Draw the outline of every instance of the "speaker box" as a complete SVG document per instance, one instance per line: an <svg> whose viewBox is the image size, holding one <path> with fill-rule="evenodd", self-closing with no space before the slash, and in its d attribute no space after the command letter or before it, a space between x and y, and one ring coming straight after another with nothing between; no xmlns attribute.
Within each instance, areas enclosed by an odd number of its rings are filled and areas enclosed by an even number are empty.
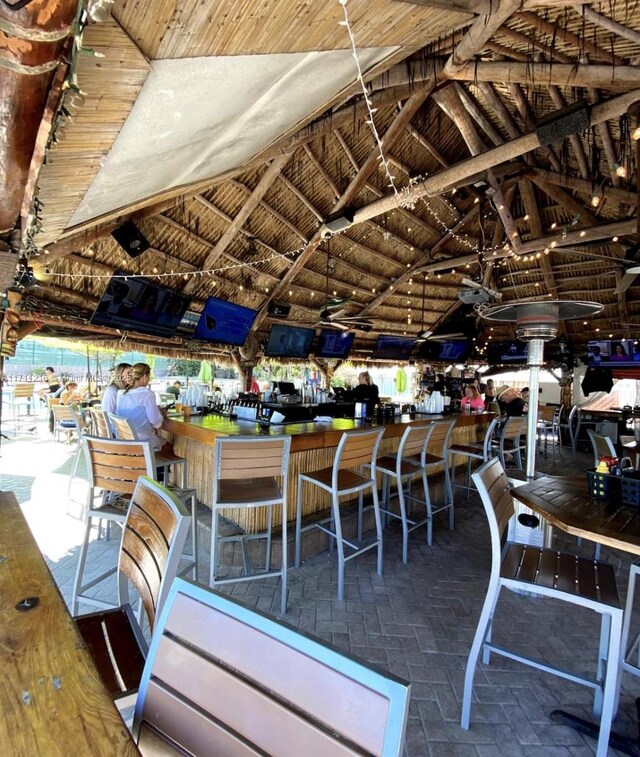
<svg viewBox="0 0 640 757"><path fill-rule="evenodd" d="M268 314L281 318L285 318L289 315L291 307L290 305L275 302L271 301L268 306Z"/></svg>
<svg viewBox="0 0 640 757"><path fill-rule="evenodd" d="M150 247L148 240L144 236L138 228L133 222L129 221L120 226L111 233L113 237L129 256L135 258Z"/></svg>

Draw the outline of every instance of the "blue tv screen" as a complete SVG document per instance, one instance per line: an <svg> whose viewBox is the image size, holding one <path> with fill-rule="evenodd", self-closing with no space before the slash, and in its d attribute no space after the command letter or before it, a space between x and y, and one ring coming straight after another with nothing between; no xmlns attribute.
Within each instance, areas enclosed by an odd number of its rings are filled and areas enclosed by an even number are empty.
<svg viewBox="0 0 640 757"><path fill-rule="evenodd" d="M516 340L510 341L501 341L489 342L487 350L487 358L490 364L511 363L527 363L528 345L524 342Z"/></svg>
<svg viewBox="0 0 640 757"><path fill-rule="evenodd" d="M154 283L142 277L132 276L118 270L110 280L104 293L91 318L91 323L124 330L129 330L157 336L173 336L184 315L190 301L189 297Z"/></svg>
<svg viewBox="0 0 640 757"><path fill-rule="evenodd" d="M316 357L327 358L346 358L350 350L354 340L355 334L352 332L348 332L335 329L322 329L320 333L318 346L315 352Z"/></svg>
<svg viewBox="0 0 640 757"><path fill-rule="evenodd" d="M375 346L371 356L374 359L391 360L404 361L409 359L413 351L415 344L415 338L402 337L389 335L378 335Z"/></svg>
<svg viewBox="0 0 640 757"><path fill-rule="evenodd" d="M441 343L439 352L438 359L444 361L456 362L465 360L469 352L470 344L467 340L456 340L450 339Z"/></svg>
<svg viewBox="0 0 640 757"><path fill-rule="evenodd" d="M268 357L281 357L304 358L308 357L315 334L315 330L310 328L293 327L275 324L272 325L267 346L264 354Z"/></svg>
<svg viewBox="0 0 640 757"><path fill-rule="evenodd" d="M255 319L257 315L257 311L211 296L207 300L193 335L197 339L237 346L242 346L245 342Z"/></svg>

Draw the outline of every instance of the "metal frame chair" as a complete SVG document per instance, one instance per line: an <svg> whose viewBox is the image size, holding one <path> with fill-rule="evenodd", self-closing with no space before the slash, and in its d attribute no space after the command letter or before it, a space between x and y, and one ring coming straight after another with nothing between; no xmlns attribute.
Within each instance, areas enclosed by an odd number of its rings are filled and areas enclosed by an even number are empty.
<svg viewBox="0 0 640 757"><path fill-rule="evenodd" d="M136 483L124 525L118 563L118 608L75 617L75 623L84 639L105 684L112 695L120 695L138 686L141 678L148 649L141 629L133 614L129 601L129 582L133 585L140 598L140 614L145 611L149 628L153 632L155 621L162 609L172 583L177 573L191 519L184 505L160 484L145 476L140 476Z"/></svg>
<svg viewBox="0 0 640 757"><path fill-rule="evenodd" d="M79 442L82 432L82 428L83 424L80 415L73 405L66 405L56 404L51 406L51 410L54 418L54 437L56 441L60 441L59 436L63 431L66 435L66 443L70 445L73 434L77 433L77 441Z"/></svg>
<svg viewBox="0 0 640 757"><path fill-rule="evenodd" d="M560 431L560 417L562 406L546 405L540 409L538 417L537 430L539 448L543 447L544 453L547 454L548 448L549 433L551 434L552 448L554 453L557 442L559 455L561 454Z"/></svg>
<svg viewBox="0 0 640 757"><path fill-rule="evenodd" d="M522 469L522 452L526 450L527 420L526 416L520 417L508 417L501 427L498 440L491 443L492 451L496 451L503 467L507 468L505 456L507 452L513 454L516 464L517 469ZM524 442L521 441L524 436Z"/></svg>
<svg viewBox="0 0 640 757"><path fill-rule="evenodd" d="M580 431L582 426L591 425L594 429L596 425L595 422L585 421L582 420L580 407L577 404L572 406L567 419L565 423L560 422L560 429L566 429L569 435L573 460L576 457L577 447Z"/></svg>
<svg viewBox="0 0 640 757"><path fill-rule="evenodd" d="M132 734L142 753L234 754L239 757L259 754L284 755L370 754L379 757L400 757L403 753L411 684L353 657L210 589L176 578L155 629L137 699Z"/></svg>
<svg viewBox="0 0 640 757"><path fill-rule="evenodd" d="M473 682L479 655L483 652L483 661L488 664L492 652L595 689L594 714L601 717L597 751L598 757L606 757L617 690L623 615L618 596L614 570L611 565L544 548L507 542L502 549L502 538L509 521L514 514L514 504L507 476L498 459L492 459L473 474L473 479L480 494L488 520L491 537L492 559L489 585L466 667L461 724L464 729L469 729ZM558 599L593 610L602 616L597 669L595 680L563 670L494 645L491 641L494 611L502 588Z"/></svg>
<svg viewBox="0 0 640 757"><path fill-rule="evenodd" d="M496 417L491 422L487 428L483 441L467 445L457 444L449 445L448 450L451 459L450 476L450 480L452 488L456 486L467 490L469 497L472 488L470 484L472 460L478 460L485 463L491 458L493 435L500 422L500 418ZM466 484L456 484L455 479L456 457L460 455L467 458L467 463Z"/></svg>
<svg viewBox="0 0 640 757"><path fill-rule="evenodd" d="M279 576L281 580L281 613L286 612L288 550L287 531L287 494L288 472L291 436L268 437L238 436L234 437L218 437L215 444L214 459L214 479L212 503L211 554L209 583L212 587L242 581L247 581ZM265 533L219 536L219 519L222 510L267 507L267 529ZM242 551L244 576L222 578L218 576L219 544L233 541L240 542ZM273 507L282 507L282 536L281 565L279 570L271 570L272 519ZM246 551L246 541L265 538L266 542L264 571L253 572Z"/></svg>
<svg viewBox="0 0 640 757"><path fill-rule="evenodd" d="M329 535L331 550L335 538L338 554L338 597L341 601L344 597L344 570L346 562L372 548L377 548L377 574L382 575L382 558L383 554L382 525L376 479L376 462L379 446L385 430L384 427L370 429L349 431L344 432L338 444L332 466L318 471L298 474L298 491L296 513L295 566L300 567L302 533L313 528L318 528ZM364 491L371 490L373 501L376 535L375 540L371 543L360 546L344 538L340 514L339 498L351 494L358 494L360 507ZM331 514L329 518L302 527L302 510L303 486L305 482L317 486L331 495ZM344 551L345 545L354 551L346 557ZM368 477L353 469L362 470L367 466Z"/></svg>

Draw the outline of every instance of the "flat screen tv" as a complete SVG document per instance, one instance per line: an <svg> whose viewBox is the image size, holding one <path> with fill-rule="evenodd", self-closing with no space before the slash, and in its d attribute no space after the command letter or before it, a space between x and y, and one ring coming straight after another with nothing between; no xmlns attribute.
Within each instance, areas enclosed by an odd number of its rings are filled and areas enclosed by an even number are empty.
<svg viewBox="0 0 640 757"><path fill-rule="evenodd" d="M315 330L310 328L294 327L286 326L278 324L272 324L268 342L264 354L268 357L281 357L304 358L308 357L315 334Z"/></svg>
<svg viewBox="0 0 640 757"><path fill-rule="evenodd" d="M195 339L199 339L228 345L242 346L245 342L255 319L257 315L257 311L211 296L206 301L199 320L193 335Z"/></svg>
<svg viewBox="0 0 640 757"><path fill-rule="evenodd" d="M612 368L617 367L640 367L640 345L634 344L634 340L630 339L622 339L618 340L607 340L589 341L587 344L587 354L589 366L601 366L606 365Z"/></svg>
<svg viewBox="0 0 640 757"><path fill-rule="evenodd" d="M447 362L458 362L463 361L467 358L470 348L470 343L466 340L454 340L452 339L443 341L440 345L438 359Z"/></svg>
<svg viewBox="0 0 640 757"><path fill-rule="evenodd" d="M411 337L403 337L388 335L378 335L375 346L371 356L372 359L404 361L409 360L415 345L415 339Z"/></svg>
<svg viewBox="0 0 640 757"><path fill-rule="evenodd" d="M515 364L526 363L527 359L528 346L527 343L517 340L510 341L490 341L487 348L487 359L490 364L500 364L504 363Z"/></svg>
<svg viewBox="0 0 640 757"><path fill-rule="evenodd" d="M335 329L322 329L320 333L318 344L315 354L316 357L325 358L347 358L354 340L355 334L352 332L348 332Z"/></svg>
<svg viewBox="0 0 640 757"><path fill-rule="evenodd" d="M131 276L122 272L116 272L109 282L106 289L91 318L91 323L119 329L128 330L159 336L172 336L180 323L190 302L190 298L177 292L154 283L142 277Z"/></svg>

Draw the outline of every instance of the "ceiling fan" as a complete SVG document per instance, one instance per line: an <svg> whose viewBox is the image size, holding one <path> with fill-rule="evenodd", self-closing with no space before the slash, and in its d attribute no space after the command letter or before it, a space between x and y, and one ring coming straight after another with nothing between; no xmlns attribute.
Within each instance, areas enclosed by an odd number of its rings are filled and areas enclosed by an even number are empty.
<svg viewBox="0 0 640 757"><path fill-rule="evenodd" d="M329 291L329 281L330 275L335 269L335 265L331 257L330 246L330 240L327 240L327 257L326 280L326 289L324 302L320 304L319 321L314 325L339 329L345 331L351 329L366 331L370 331L373 325L370 319L356 315L348 315L349 311L343 307L351 299L347 297L330 296Z"/></svg>
<svg viewBox="0 0 640 757"><path fill-rule="evenodd" d="M422 321L421 328L417 335L416 341L419 343L428 341L433 342L443 342L449 340L466 339L465 334L461 331L456 329L446 322L442 324L434 329L426 329L424 321L425 317L426 287L426 279L423 279L422 304Z"/></svg>
<svg viewBox="0 0 640 757"><path fill-rule="evenodd" d="M461 282L466 288L460 291L457 297L466 304L482 304L488 302L492 299L498 301L502 300L502 294L488 286L468 278L463 278Z"/></svg>
<svg viewBox="0 0 640 757"><path fill-rule="evenodd" d="M623 262L624 272L630 274L640 274L640 243L636 243L626 249Z"/></svg>

